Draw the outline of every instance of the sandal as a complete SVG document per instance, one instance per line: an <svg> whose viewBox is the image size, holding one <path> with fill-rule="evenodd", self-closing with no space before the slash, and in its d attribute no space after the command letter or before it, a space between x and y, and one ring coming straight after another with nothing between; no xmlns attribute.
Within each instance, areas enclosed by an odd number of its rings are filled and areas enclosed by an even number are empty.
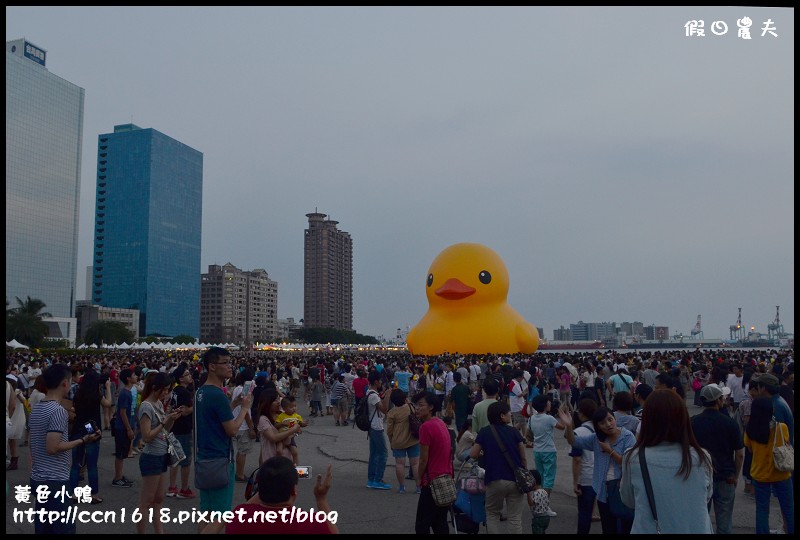
<svg viewBox="0 0 800 540"><path fill-rule="evenodd" d="M235 479L238 482L247 482L247 478L243 477L240 477L236 476Z"/></svg>
<svg viewBox="0 0 800 540"><path fill-rule="evenodd" d="M104 502L102 498L93 496L90 503L92 505L100 504Z"/></svg>

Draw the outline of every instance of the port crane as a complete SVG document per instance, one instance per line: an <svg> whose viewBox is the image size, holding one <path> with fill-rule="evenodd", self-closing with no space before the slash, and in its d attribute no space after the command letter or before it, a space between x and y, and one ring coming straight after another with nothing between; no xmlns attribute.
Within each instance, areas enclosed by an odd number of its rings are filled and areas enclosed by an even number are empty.
<svg viewBox="0 0 800 540"><path fill-rule="evenodd" d="M696 323L694 327L691 332L691 339L703 339L704 337L703 332L701 326L701 316L702 315L698 314Z"/></svg>
<svg viewBox="0 0 800 540"><path fill-rule="evenodd" d="M776 306L776 315L775 319L772 323L768 325L768 338L770 341L784 338L786 335L783 326L780 321L779 314L779 306Z"/></svg>
<svg viewBox="0 0 800 540"><path fill-rule="evenodd" d="M730 333L730 339L739 341L743 343L745 336L745 330L742 324L741 313L742 308L740 306L738 309L738 318L736 324L729 327Z"/></svg>

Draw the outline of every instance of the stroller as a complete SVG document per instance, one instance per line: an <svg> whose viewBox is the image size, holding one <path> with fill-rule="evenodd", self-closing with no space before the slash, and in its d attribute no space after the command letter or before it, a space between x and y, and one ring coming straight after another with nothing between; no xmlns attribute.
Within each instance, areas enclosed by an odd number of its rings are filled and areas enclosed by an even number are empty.
<svg viewBox="0 0 800 540"><path fill-rule="evenodd" d="M485 498L485 485L483 479L483 471L474 459L467 459L462 464L456 477L457 497L455 502L451 508L453 523L456 533L477 534L480 530L480 524L486 525Z"/></svg>

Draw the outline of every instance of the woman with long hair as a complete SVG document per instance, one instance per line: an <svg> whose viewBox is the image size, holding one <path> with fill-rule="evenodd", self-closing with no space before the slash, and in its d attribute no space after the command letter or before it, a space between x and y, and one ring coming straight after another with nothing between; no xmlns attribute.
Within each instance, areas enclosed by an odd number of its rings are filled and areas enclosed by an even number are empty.
<svg viewBox="0 0 800 540"><path fill-rule="evenodd" d="M288 429L280 432L275 419L281 412L280 402L282 398L277 391L268 389L261 392L258 410L259 419L257 429L259 434L261 447L259 459L259 464L276 455L282 455L291 459L292 457L287 445L284 445L283 454L278 454L276 443L289 440L294 435L302 431L300 423L296 423Z"/></svg>
<svg viewBox="0 0 800 540"><path fill-rule="evenodd" d="M660 389L653 392L647 399L643 414L638 441L625 455L622 464L622 479L620 485L620 493L623 503L636 510L631 533L656 534L656 524L651 511L640 464L640 456L644 453L651 482L660 531L666 534L713 534L707 505L713 493L713 470L710 454L699 445L694 435L685 401L676 393L671 390Z"/></svg>
<svg viewBox="0 0 800 540"><path fill-rule="evenodd" d="M138 419L144 446L140 454L139 463L142 481L139 505L140 516L148 516L151 508L154 516L159 516L166 490L164 479L170 461L166 435L176 419L181 416L181 410L177 409L169 414L164 411L163 402L172 390L172 377L164 373L157 373L152 376L147 376L142 394L142 402L138 410ZM148 519L144 518L136 524L138 534L145 534ZM163 525L159 519L153 519L153 526L156 534L164 534Z"/></svg>
<svg viewBox="0 0 800 540"><path fill-rule="evenodd" d="M101 422L101 416L100 407L111 407L111 397L110 380L107 380L101 389L99 374L94 369L89 368L82 377L73 400L76 416L70 436L70 440L77 440L91 433L86 426L90 426L92 430L100 430ZM85 461L88 479L92 494L92 504L98 504L104 501L97 495L99 491L98 463L100 448L100 439L72 448L72 463L70 473L70 485L73 490L78 486L81 468Z"/></svg>
<svg viewBox="0 0 800 540"><path fill-rule="evenodd" d="M744 444L752 453L752 461L750 472L755 493L756 511L756 534L769 534L769 511L771 494L777 498L782 512L787 534L794 534L794 522L793 489L790 471L780 471L775 468L773 456L773 448L789 443L789 433L787 425L773 421L773 405L770 397L758 397L752 401L750 418L745 429Z"/></svg>
<svg viewBox="0 0 800 540"><path fill-rule="evenodd" d="M597 496L597 504L601 519L603 534L626 534L630 532L634 520L613 515L609 499L610 490L616 490L622 474L621 466L623 454L636 443L635 435L626 428L617 426L616 419L612 411L605 407L598 407L592 417L593 433L580 436L576 436L573 430L574 423L571 409L563 403L558 412L558 416L565 428L565 437L570 445L577 449L594 451L594 465L592 479L592 486Z"/></svg>

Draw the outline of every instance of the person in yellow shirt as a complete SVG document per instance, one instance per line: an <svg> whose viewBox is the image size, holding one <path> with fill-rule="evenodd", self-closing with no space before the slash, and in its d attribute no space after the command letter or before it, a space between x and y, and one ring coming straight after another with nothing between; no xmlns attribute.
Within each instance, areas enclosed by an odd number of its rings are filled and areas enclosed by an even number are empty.
<svg viewBox="0 0 800 540"><path fill-rule="evenodd" d="M778 500L785 523L785 533L794 534L794 509L791 471L781 471L775 468L773 457L773 447L788 444L789 434L787 424L773 422L773 406L770 398L761 397L752 401L750 419L745 430L744 444L753 454L750 472L755 490L756 512L756 534L770 534L769 516L770 497L773 493Z"/></svg>

